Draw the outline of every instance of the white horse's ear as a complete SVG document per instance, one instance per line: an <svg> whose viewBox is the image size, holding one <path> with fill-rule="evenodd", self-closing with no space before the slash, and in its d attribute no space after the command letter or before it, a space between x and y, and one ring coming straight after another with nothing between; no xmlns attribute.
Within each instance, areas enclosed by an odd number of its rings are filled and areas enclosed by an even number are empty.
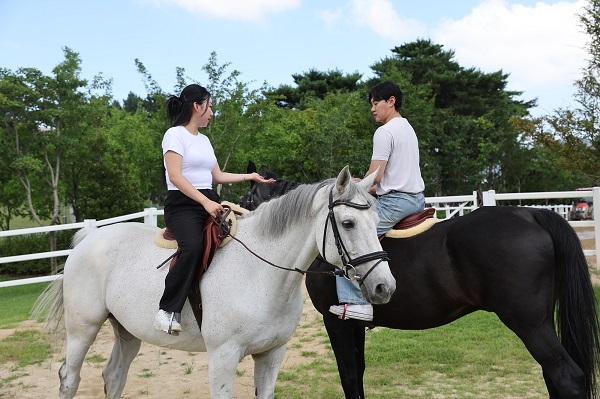
<svg viewBox="0 0 600 399"><path fill-rule="evenodd" d="M340 172L338 175L336 182L336 189L338 193L343 193L346 188L351 180L351 175L349 171L349 167L347 164Z"/></svg>
<svg viewBox="0 0 600 399"><path fill-rule="evenodd" d="M375 171L370 174L360 181L358 184L367 190L374 184L376 176L377 176L379 170L379 166Z"/></svg>

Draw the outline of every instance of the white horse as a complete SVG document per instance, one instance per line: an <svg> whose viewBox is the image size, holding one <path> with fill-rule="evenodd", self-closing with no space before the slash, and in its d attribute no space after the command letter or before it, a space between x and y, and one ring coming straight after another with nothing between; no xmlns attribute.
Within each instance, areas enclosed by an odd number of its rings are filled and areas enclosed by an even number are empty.
<svg viewBox="0 0 600 399"><path fill-rule="evenodd" d="M395 282L376 234L377 215L369 208L373 200L364 187L372 185L374 174L357 184L353 182L346 166L337 177L315 185L304 185L240 218L237 224L236 239L217 251L200 284L203 306L202 332L198 326L188 302L181 313L182 333L177 337L154 329L153 324L168 267L156 268L174 251L158 247L153 241L158 229L139 223L122 223L95 229L82 229L75 236L73 249L66 262L62 279L56 280L39 298L36 307L47 312L49 322L56 322L63 314L66 333L66 357L59 371L61 399L73 399L79 386L81 365L103 323L109 318L114 330L115 344L103 374L107 399L121 398L130 365L143 341L156 345L191 352L208 351L210 398L231 398L238 363L247 355L252 355L255 363L254 380L257 398L273 398L277 376L286 350L286 346L300 320L303 306L301 283L304 272L319 253L344 270L347 276L357 276L366 299L375 304L387 303L395 289ZM248 251L240 242L271 264L266 263Z"/></svg>

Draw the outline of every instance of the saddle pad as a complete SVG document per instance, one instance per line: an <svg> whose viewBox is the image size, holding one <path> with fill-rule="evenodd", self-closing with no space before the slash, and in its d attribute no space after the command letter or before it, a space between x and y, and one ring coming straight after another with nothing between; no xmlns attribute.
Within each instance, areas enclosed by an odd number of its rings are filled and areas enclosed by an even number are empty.
<svg viewBox="0 0 600 399"><path fill-rule="evenodd" d="M250 211L241 207L235 204L225 201L221 204L228 205L232 210L227 217L227 221L231 223L230 236L225 237L221 242L220 247L222 247L231 241L233 239L231 237L235 234L237 226L236 213L241 215ZM157 232L154 240L156 244L160 247L170 249L177 249L178 247L177 241L173 239L165 239L164 234L166 229L162 229Z"/></svg>
<svg viewBox="0 0 600 399"><path fill-rule="evenodd" d="M439 219L435 218L428 218L421 223L413 227L407 229L401 230L395 230L393 229L388 231L385 235L385 237L392 238L406 238L414 236L419 234L427 230L436 223L440 221Z"/></svg>

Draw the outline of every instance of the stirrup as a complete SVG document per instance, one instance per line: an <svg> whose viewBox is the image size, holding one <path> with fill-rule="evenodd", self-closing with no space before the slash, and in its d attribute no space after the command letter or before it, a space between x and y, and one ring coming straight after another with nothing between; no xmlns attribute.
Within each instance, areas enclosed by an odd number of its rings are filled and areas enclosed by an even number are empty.
<svg viewBox="0 0 600 399"><path fill-rule="evenodd" d="M171 312L171 315L169 319L169 326L167 331L166 329L166 333L174 336L178 336L179 334L179 332L178 331L174 331L172 330L173 322L174 318L175 320L175 312Z"/></svg>

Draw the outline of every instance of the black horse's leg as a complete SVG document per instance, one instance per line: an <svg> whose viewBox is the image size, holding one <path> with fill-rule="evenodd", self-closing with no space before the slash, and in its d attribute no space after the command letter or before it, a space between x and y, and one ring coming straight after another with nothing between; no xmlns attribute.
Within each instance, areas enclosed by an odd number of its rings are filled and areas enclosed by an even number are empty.
<svg viewBox="0 0 600 399"><path fill-rule="evenodd" d="M363 380L366 366L365 363L365 328L357 325L354 329L354 339L355 355L357 371L357 386L359 394L359 398L364 399L365 397Z"/></svg>
<svg viewBox="0 0 600 399"><path fill-rule="evenodd" d="M499 316L503 323L516 333L523 342L530 353L542 367L543 375L548 391L550 399L586 399L587 395L585 389L585 375L569 355L558 339L552 321L548 319L536 326L529 324L531 319L521 324L514 319Z"/></svg>
<svg viewBox="0 0 600 399"><path fill-rule="evenodd" d="M341 382L346 399L364 399L364 393L362 389L362 372L360 376L357 367L359 367L364 373L364 327L358 326L356 322L350 319L342 321L337 316L327 313L323 313L323 319L336 359ZM355 341L355 332L358 328L363 331L363 346L361 351L363 360L361 367L357 363L357 347Z"/></svg>

